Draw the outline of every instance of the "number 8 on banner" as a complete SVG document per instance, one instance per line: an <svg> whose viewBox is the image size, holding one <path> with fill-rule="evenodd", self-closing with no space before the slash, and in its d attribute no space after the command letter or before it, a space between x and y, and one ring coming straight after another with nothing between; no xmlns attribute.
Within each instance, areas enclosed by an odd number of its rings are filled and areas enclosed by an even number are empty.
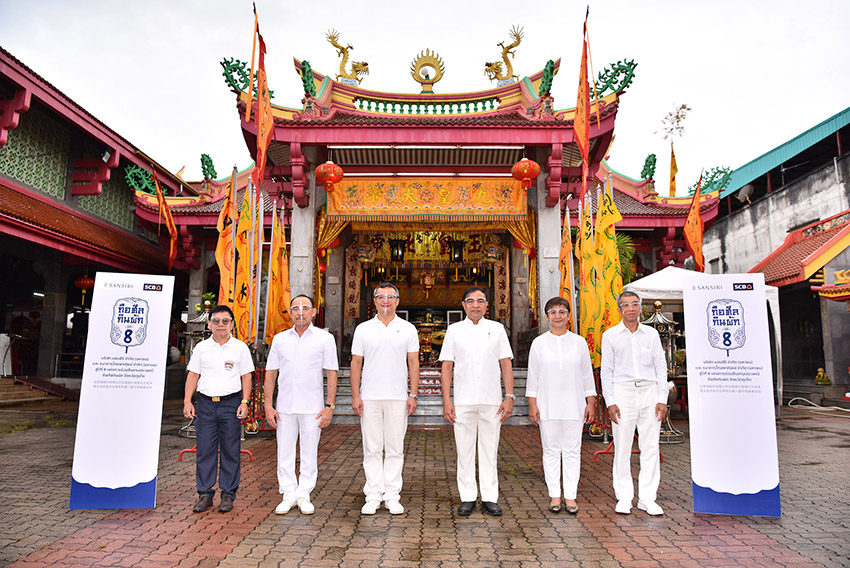
<svg viewBox="0 0 850 568"><path fill-rule="evenodd" d="M139 298L123 298L114 303L110 334L111 343L124 347L126 354L130 346L142 345L146 338L149 306L147 301Z"/></svg>
<svg viewBox="0 0 850 568"><path fill-rule="evenodd" d="M730 350L743 347L746 341L744 313L743 305L738 300L720 299L708 303L707 308L708 340L711 346L717 349L726 350L728 356Z"/></svg>

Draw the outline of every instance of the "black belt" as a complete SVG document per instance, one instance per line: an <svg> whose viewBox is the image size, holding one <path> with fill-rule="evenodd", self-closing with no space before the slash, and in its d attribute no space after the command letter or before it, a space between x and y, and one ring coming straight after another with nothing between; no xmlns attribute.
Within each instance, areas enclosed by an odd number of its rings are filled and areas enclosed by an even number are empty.
<svg viewBox="0 0 850 568"><path fill-rule="evenodd" d="M242 395L242 391L238 391L227 395L211 397L202 393L198 393L200 397L202 397L212 402L220 402L228 400Z"/></svg>

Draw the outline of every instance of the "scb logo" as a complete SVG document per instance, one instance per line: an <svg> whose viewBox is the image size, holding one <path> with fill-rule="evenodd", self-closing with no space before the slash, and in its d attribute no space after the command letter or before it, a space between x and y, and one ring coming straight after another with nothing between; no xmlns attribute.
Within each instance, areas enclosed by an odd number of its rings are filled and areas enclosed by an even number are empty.
<svg viewBox="0 0 850 568"><path fill-rule="evenodd" d="M733 290L736 291L750 291L754 290L754 288L753 283L733 283Z"/></svg>
<svg viewBox="0 0 850 568"><path fill-rule="evenodd" d="M163 289L163 285L161 284L151 284L147 283L143 285L144 292L145 291L162 291Z"/></svg>

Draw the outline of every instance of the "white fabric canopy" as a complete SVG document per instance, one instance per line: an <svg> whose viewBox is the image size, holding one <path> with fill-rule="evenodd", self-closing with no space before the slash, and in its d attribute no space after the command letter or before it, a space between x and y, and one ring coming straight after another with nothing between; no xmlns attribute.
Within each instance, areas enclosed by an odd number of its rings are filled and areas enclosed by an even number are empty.
<svg viewBox="0 0 850 568"><path fill-rule="evenodd" d="M659 271L625 285L624 290L635 292L644 302L659 300L671 307L678 306L678 312L681 308L683 295L683 282L684 276L693 272L677 267L670 266ZM765 292L774 329L777 372L777 404L781 407L783 384L781 349L781 338L780 315L778 288L773 286L765 285Z"/></svg>

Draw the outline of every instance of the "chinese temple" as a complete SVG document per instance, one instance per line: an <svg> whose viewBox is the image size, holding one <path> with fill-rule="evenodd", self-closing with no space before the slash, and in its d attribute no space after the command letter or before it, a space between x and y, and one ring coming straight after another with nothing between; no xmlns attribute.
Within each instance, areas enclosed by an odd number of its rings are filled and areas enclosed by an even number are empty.
<svg viewBox="0 0 850 568"><path fill-rule="evenodd" d="M491 317L506 324L516 355L515 366L524 367L527 347L546 321L538 317L543 302L558 293L561 231L566 219L576 225L581 166L573 128L574 109L557 110L549 90L560 69L560 59L527 76L515 75L504 53L502 63L484 66L492 83L475 92L442 94L439 83L448 64L428 48L412 58L409 88L395 94L366 89L368 65L343 63L336 77L314 72L306 61L295 60L291 78L304 86L304 98L292 107L272 105L274 128L260 187L268 220L276 207L286 225L291 291L315 297L321 309L318 323L336 335L342 364L348 364L348 342L356 324L372 315L371 291L380 281L391 281L401 290L400 313L419 326L424 364L436 361L444 327L462 316L460 297L466 287L477 284L489 292ZM149 173L154 167L178 228L174 320L192 318L205 293L218 291L219 276L213 255L218 237L216 225L229 181L205 162L203 182L187 182L169 172L8 53L0 51L0 243L5 267L3 289L12 290L2 310L2 330L20 335L12 373L51 377L80 375L85 339L85 316L92 297L91 280L97 271L167 272L168 235L161 223ZM611 146L619 104L634 75L634 62L607 67L597 82L598 101L591 107L590 154L591 196L596 203L596 186L610 178L623 219L616 229L632 237L638 276L687 259L681 232L691 199L659 197L651 178L635 180L613 171L604 160ZM256 112L257 102L248 97L246 64L227 59L222 63L248 149L256 153L256 125L245 117L248 104ZM343 171L341 180L317 180L316 168L331 161ZM707 226L717 214L717 196L703 195L701 211ZM254 166L237 173L240 205Z"/></svg>
<svg viewBox="0 0 850 568"><path fill-rule="evenodd" d="M343 362L347 361L350 337L356 324L372 315L371 289L383 280L392 282L400 289L400 313L420 328L423 364L436 362L445 325L462 318L461 297L464 288L477 284L489 292L491 316L507 325L520 367L525 364L525 350L539 329L541 304L558 293L560 238L566 210L576 226L581 163L573 128L574 110L556 110L549 89L561 63L551 60L546 68L521 79L503 78L495 88L461 94L440 94L438 84L446 65L436 53L426 49L412 60L410 74L419 94L375 92L360 86L368 66L346 72L343 63L336 78L315 72L306 61L294 60L294 68L304 86L304 97L297 108L272 106L274 130L261 186L267 209L276 201L286 222L289 243L291 292L314 296L320 309L319 322L337 336ZM680 266L688 256L680 233L692 198L662 198L655 192L653 179L634 180L611 170L604 159L613 139L617 110L635 65L620 65L619 83L615 66L601 75L614 78L601 88L590 126L590 173L600 182L610 176L623 220L616 228L632 236L638 276L672 264ZM226 182L210 182L208 195L170 201L177 225L190 226L188 250L197 250L202 238L190 237L198 228L214 226ZM236 96L236 107L248 149L256 151L256 122L246 119L247 104L257 105L235 81L228 81ZM151 220L156 216L155 199L137 193L140 215ZM707 225L717 215L717 196L704 195L701 210ZM317 167L331 162L343 177L329 182L317 178ZM525 181L511 176L530 159L541 167ZM205 251L215 248L214 235L207 233ZM224 61L225 74L237 64ZM213 268L204 281L216 281Z"/></svg>

